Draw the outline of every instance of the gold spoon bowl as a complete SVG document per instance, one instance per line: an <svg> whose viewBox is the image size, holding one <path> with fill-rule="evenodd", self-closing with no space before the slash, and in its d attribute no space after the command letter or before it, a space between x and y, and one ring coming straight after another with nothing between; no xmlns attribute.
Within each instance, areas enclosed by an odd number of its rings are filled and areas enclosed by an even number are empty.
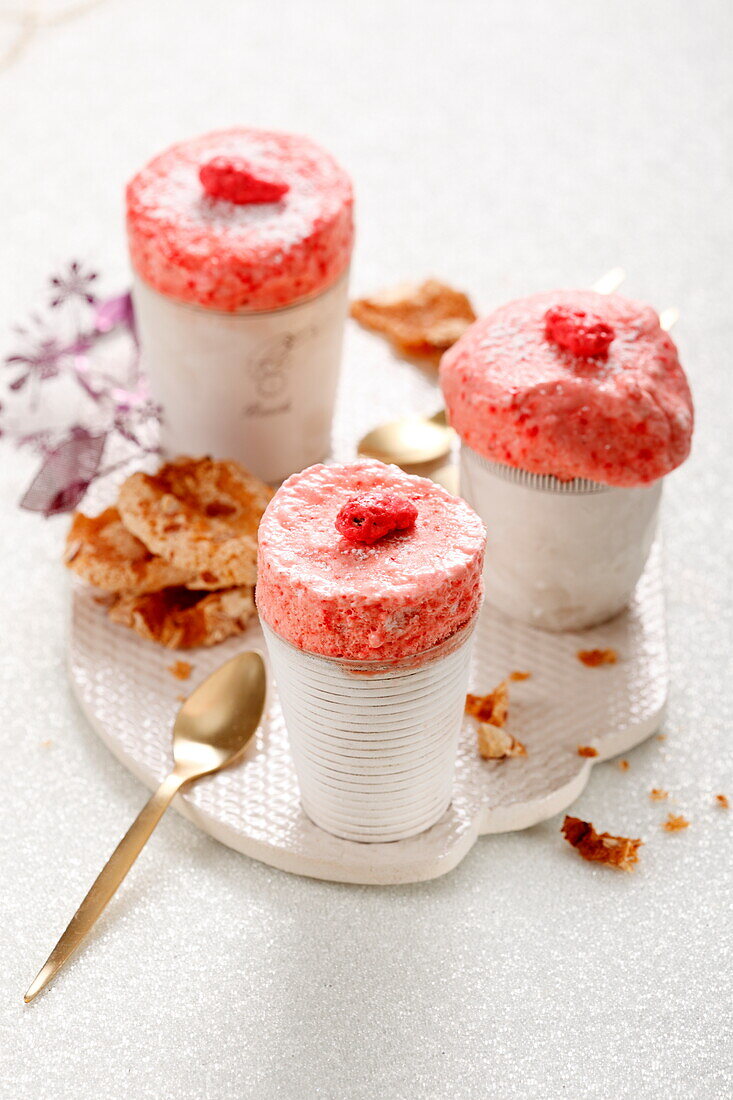
<svg viewBox="0 0 733 1100"><path fill-rule="evenodd" d="M410 416L380 425L362 438L358 445L358 454L401 466L414 466L438 461L450 454L456 435L448 425L445 410L441 410L431 417Z"/></svg>
<svg viewBox="0 0 733 1100"><path fill-rule="evenodd" d="M173 730L173 769L144 807L100 873L46 962L24 995L26 1003L31 1001L51 980L82 942L122 882L176 793L189 783L231 765L241 756L260 724L266 696L266 668L260 653L249 651L229 660L206 679L184 702L177 716Z"/></svg>

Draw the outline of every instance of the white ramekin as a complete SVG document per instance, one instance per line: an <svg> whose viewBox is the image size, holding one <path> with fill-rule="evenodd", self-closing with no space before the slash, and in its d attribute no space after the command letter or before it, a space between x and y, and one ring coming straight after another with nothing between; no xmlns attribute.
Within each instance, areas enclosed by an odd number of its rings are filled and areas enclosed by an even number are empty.
<svg viewBox="0 0 733 1100"><path fill-rule="evenodd" d="M489 530L484 571L487 601L514 618L548 631L580 630L603 622L625 608L643 571L655 535L662 487L661 480L641 488L617 488L582 479L566 482L493 463L462 443L460 464L461 494L480 516Z"/></svg>
<svg viewBox="0 0 733 1100"><path fill-rule="evenodd" d="M348 272L335 284L318 295L285 308L267 312L224 312L198 307L166 297L135 276L133 287L134 305L144 364L153 397L162 407L161 443L165 454L204 454L237 460L262 479L275 484L300 469L323 460L329 452L332 420L340 365L344 324L348 303Z"/></svg>
<svg viewBox="0 0 733 1100"><path fill-rule="evenodd" d="M426 830L443 815L451 801L457 745L468 684L470 650L474 621L457 634L416 659L390 662L350 662L303 652L281 638L263 622L262 625L284 715L305 813L321 828L340 837L354 841L381 842L400 840Z"/></svg>

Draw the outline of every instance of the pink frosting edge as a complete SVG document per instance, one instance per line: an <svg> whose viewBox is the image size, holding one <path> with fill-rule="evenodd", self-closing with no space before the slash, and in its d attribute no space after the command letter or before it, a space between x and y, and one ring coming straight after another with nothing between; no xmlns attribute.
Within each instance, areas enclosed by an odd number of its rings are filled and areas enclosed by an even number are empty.
<svg viewBox="0 0 733 1100"><path fill-rule="evenodd" d="M451 424L467 446L490 460L541 475L551 475L563 480L583 478L617 487L635 487L652 483L679 466L689 454L694 423L694 410L689 386L672 339L660 328L658 315L651 307L617 295L599 295L591 291L554 291L510 302L474 323L440 361L440 380ZM480 343L511 310L527 306L537 316L556 303L610 310L612 322L618 309L634 312L655 354L645 354L651 376L642 378L632 401L622 388L616 395L597 386L592 377L562 379L565 393L552 392L543 395L536 379L525 387L504 382L501 377L488 377ZM572 417L580 406L587 412L585 425ZM601 439L611 440L604 452L594 446ZM641 441L638 428L650 427Z"/></svg>
<svg viewBox="0 0 733 1100"><path fill-rule="evenodd" d="M320 656L349 661L398 661L429 652L460 632L472 622L481 607L484 591L482 574L485 545L485 533L481 521L465 502L425 479L411 478L417 482L427 484L438 494L460 507L483 534L479 546L458 577L436 588L420 603L409 605L417 612L410 621L410 627L376 650L367 639L380 632L386 616L399 612L405 607L404 594L391 593L359 603L356 622L354 618L354 594L324 596L310 589L271 560L267 547L268 528L277 510L277 493L261 520L259 535L258 580L255 596L259 617L279 636L299 650ZM288 478L283 488L311 471L307 470ZM352 465L382 467L381 463L365 462ZM436 599L446 613L441 617L436 610Z"/></svg>
<svg viewBox="0 0 733 1100"><path fill-rule="evenodd" d="M177 143L155 156L126 186L126 221L129 253L133 269L142 280L159 293L183 302L222 312L258 312L282 308L318 294L335 284L348 268L354 241L353 188L349 176L328 152L309 139L299 136L237 127ZM196 160L197 164L215 153L217 138L227 139L241 134L271 136L303 144L333 174L326 211L318 215L302 238L285 249L277 247L252 249L249 256L233 247L228 249L211 235L212 246L209 252L193 245L190 231L177 226L174 218L161 218L152 213L140 194L146 178L171 157L183 156L211 141L212 147Z"/></svg>

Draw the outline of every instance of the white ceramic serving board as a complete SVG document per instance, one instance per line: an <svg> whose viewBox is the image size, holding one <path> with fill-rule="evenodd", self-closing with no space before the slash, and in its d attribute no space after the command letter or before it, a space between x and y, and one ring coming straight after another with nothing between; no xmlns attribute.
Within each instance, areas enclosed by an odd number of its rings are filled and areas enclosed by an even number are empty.
<svg viewBox="0 0 733 1100"><path fill-rule="evenodd" d="M628 750L655 731L661 721L667 689L667 665L660 547L656 546L630 609L608 624L577 634L547 634L516 623L488 606L483 610L476 635L470 689L484 695L513 670L530 671L531 679L510 683L510 716L507 729L526 745L528 755L499 762L479 759L474 724L467 719L461 737L452 807L436 825L416 838L385 844L361 844L332 837L311 823L303 813L275 687L271 682L265 720L246 758L237 767L201 781L173 803L179 811L219 841L282 870L328 880L368 884L408 883L434 878L456 867L480 835L528 828L568 807L586 786L592 764ZM171 768L171 729L181 694L187 694L219 664L246 647L265 651L259 626L213 649L176 653L144 641L126 628L112 624L88 590L74 587L69 646L70 675L76 695L94 730L129 770L152 790ZM576 659L578 649L615 648L619 663L591 669ZM179 656L190 661L194 669L188 682L177 681L168 669ZM600 754L594 759L577 755L577 744L593 744Z"/></svg>

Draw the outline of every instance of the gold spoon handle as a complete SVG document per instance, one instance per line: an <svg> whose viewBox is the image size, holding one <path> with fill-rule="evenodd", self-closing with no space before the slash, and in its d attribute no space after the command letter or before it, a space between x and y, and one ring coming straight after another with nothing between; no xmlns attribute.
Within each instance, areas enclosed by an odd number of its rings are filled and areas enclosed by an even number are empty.
<svg viewBox="0 0 733 1100"><path fill-rule="evenodd" d="M615 292L621 285L625 279L626 275L625 269L619 266L611 269L598 279L592 289L599 293L610 294ZM669 332L679 319L679 311L674 307L668 307L660 312L660 328Z"/></svg>
<svg viewBox="0 0 733 1100"><path fill-rule="evenodd" d="M27 1004L43 989L83 941L124 879L176 793L189 777L180 775L173 771L164 781L148 801L114 851L87 894L46 962L25 994L24 1000Z"/></svg>
<svg viewBox="0 0 733 1100"><path fill-rule="evenodd" d="M623 267L618 266L611 269L598 279L594 284L592 289L598 293L607 294L612 294L619 288L626 278L626 273Z"/></svg>
<svg viewBox="0 0 733 1100"><path fill-rule="evenodd" d="M660 320L660 327L665 331L669 331L672 329L679 319L679 311L674 307L667 307L666 309L662 310L659 316Z"/></svg>

